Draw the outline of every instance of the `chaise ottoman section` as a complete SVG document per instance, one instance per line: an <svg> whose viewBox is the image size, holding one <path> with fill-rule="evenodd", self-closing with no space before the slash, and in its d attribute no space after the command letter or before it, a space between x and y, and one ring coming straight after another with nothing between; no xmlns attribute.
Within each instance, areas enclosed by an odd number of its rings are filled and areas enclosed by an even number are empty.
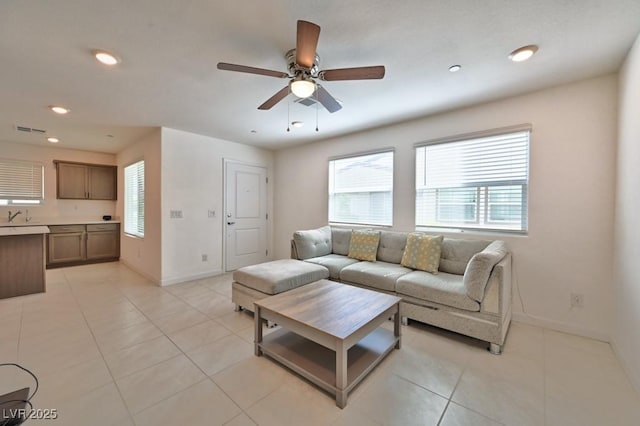
<svg viewBox="0 0 640 426"><path fill-rule="evenodd" d="M323 266L293 259L282 259L244 267L233 272L232 299L237 309L244 308L253 312L253 302L272 295L277 294L329 277L329 270Z"/></svg>

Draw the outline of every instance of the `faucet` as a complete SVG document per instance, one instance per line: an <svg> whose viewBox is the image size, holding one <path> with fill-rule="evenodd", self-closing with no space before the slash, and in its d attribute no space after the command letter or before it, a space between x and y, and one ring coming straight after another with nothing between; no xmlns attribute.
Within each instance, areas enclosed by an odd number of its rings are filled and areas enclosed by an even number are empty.
<svg viewBox="0 0 640 426"><path fill-rule="evenodd" d="M12 223L13 219L18 215L22 213L19 209L15 214L12 215L11 211L8 212L8 222L11 223Z"/></svg>
<svg viewBox="0 0 640 426"><path fill-rule="evenodd" d="M25 214L25 222L27 222L27 223L31 221L32 217L28 215L30 214L29 213L28 209L26 209Z"/></svg>

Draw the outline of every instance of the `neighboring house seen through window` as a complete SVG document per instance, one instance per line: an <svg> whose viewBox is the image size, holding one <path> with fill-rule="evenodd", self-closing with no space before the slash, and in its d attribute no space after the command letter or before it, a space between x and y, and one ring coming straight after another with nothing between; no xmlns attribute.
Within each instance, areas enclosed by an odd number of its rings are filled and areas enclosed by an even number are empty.
<svg viewBox="0 0 640 426"><path fill-rule="evenodd" d="M139 237L144 237L145 193L144 161L143 160L127 166L124 170L124 233Z"/></svg>
<svg viewBox="0 0 640 426"><path fill-rule="evenodd" d="M431 227L469 229L481 229L523 232L527 232L527 199L529 160L529 143L530 129L430 144L416 147L416 227Z"/></svg>
<svg viewBox="0 0 640 426"><path fill-rule="evenodd" d="M42 204L44 200L44 167L42 163L20 160L4 159L0 158L0 205L25 205L25 206Z"/></svg>
<svg viewBox="0 0 640 426"><path fill-rule="evenodd" d="M334 223L376 225L391 226L393 222L393 150L369 154L336 159L329 161L329 222Z"/></svg>

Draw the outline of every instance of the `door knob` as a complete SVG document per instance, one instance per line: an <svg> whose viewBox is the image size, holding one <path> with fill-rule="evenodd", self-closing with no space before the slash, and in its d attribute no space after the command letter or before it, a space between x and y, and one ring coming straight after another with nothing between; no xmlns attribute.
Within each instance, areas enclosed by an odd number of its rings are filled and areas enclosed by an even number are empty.
<svg viewBox="0 0 640 426"><path fill-rule="evenodd" d="M232 225L236 223L234 222L227 222L228 225Z"/></svg>

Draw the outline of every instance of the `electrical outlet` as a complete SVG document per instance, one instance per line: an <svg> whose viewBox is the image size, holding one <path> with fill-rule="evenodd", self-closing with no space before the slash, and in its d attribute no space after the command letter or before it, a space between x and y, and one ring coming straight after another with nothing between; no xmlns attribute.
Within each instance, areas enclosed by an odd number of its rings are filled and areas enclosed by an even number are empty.
<svg viewBox="0 0 640 426"><path fill-rule="evenodd" d="M183 210L170 210L170 218L173 219L179 219L183 218L182 211Z"/></svg>
<svg viewBox="0 0 640 426"><path fill-rule="evenodd" d="M575 293L571 293L570 296L570 303L571 307L580 307L580 308L584 306L584 296L583 294Z"/></svg>
<svg viewBox="0 0 640 426"><path fill-rule="evenodd" d="M211 218L215 218L216 214L215 210L208 210L208 217Z"/></svg>
<svg viewBox="0 0 640 426"><path fill-rule="evenodd" d="M209 261L208 260L208 256L207 254L203 254L201 255L202 261L203 262Z"/></svg>

